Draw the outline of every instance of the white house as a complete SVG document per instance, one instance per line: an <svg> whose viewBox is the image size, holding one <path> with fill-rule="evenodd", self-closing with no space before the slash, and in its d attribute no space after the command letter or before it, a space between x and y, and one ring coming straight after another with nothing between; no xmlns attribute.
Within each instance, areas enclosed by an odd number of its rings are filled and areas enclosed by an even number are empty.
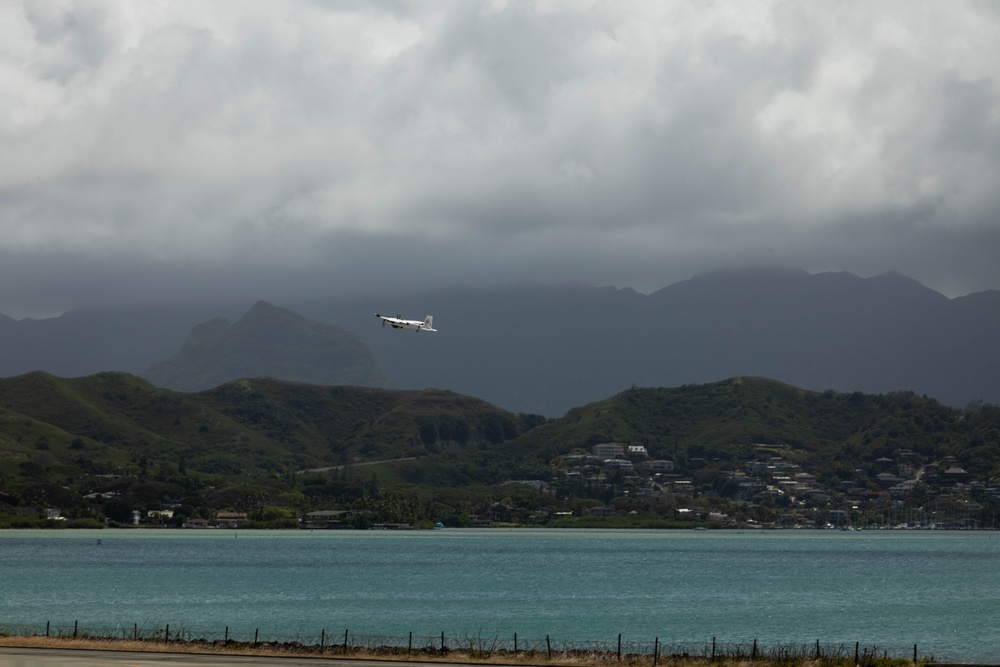
<svg viewBox="0 0 1000 667"><path fill-rule="evenodd" d="M672 472L674 469L674 462L670 460L650 460L645 463L645 468L652 472Z"/></svg>
<svg viewBox="0 0 1000 667"><path fill-rule="evenodd" d="M592 448L592 454L603 459L620 457L624 457L624 449L621 444L611 443L605 443L601 444L595 445Z"/></svg>

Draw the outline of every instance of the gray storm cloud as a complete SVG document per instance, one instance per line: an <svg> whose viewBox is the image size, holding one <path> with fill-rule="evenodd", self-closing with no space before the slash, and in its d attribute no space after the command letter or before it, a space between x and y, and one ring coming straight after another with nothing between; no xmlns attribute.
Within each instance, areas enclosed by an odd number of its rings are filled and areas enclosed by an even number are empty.
<svg viewBox="0 0 1000 667"><path fill-rule="evenodd" d="M810 6L792 2L368 2L364 3L240 2L2 2L0 64L0 313L32 313L90 303L207 294L248 298L358 290L378 291L517 282L582 282L654 289L707 268L763 262L873 274L895 268L949 294L1000 287L1000 81L1000 13L988 2L850 2Z"/></svg>

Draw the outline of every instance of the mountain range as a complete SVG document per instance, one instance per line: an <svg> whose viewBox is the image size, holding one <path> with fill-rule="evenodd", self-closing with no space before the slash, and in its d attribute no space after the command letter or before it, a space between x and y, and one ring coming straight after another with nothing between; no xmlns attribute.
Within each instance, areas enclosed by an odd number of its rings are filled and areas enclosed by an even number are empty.
<svg viewBox="0 0 1000 667"><path fill-rule="evenodd" d="M282 303L283 308L229 304L76 310L48 320L14 320L0 316L0 375L11 376L39 369L63 377L113 370L139 374L165 386L194 389L232 378L209 367L225 362L239 373L321 383L345 383L408 389L439 388L476 396L511 411L554 416L628 388L698 384L744 375L772 378L804 389L872 392L912 391L958 407L973 401L1000 402L1000 292L991 290L951 299L896 272L864 279L849 273L810 273L799 270L757 270L702 274L646 295L627 288L577 286L455 290L385 299L331 299ZM374 311L398 313L416 320L432 313L438 333L383 330L374 317ZM326 376L291 377L288 370L322 363L333 359ZM243 317L258 320L257 309L268 312L269 324L258 332L241 322ZM343 343L332 344L322 324L336 326ZM304 336L314 342L306 353L300 349Z"/></svg>

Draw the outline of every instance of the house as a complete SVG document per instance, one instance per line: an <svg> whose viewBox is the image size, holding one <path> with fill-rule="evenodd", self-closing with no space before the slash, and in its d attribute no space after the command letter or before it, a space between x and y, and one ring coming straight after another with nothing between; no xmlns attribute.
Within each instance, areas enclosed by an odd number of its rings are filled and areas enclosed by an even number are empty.
<svg viewBox="0 0 1000 667"><path fill-rule="evenodd" d="M302 528L315 529L327 529L346 528L351 526L344 521L350 513L345 510L324 510L311 512L306 515L305 521L301 524Z"/></svg>
<svg viewBox="0 0 1000 667"><path fill-rule="evenodd" d="M628 447L627 454L628 458L635 460L644 460L649 458L648 452L644 446L638 445L630 445Z"/></svg>
<svg viewBox="0 0 1000 667"><path fill-rule="evenodd" d="M172 510L151 510L147 512L147 521L151 523L167 523L173 519L174 513Z"/></svg>
<svg viewBox="0 0 1000 667"><path fill-rule="evenodd" d="M832 503L832 498L829 494L817 489L809 489L803 492L809 500L811 502L816 505L826 505Z"/></svg>
<svg viewBox="0 0 1000 667"><path fill-rule="evenodd" d="M193 518L195 519L190 519L183 524L182 528L208 528L210 523L206 520L198 518Z"/></svg>
<svg viewBox="0 0 1000 667"><path fill-rule="evenodd" d="M759 481L752 480L739 483L740 493L740 497L750 498L759 493L761 493L767 490L767 485Z"/></svg>
<svg viewBox="0 0 1000 667"><path fill-rule="evenodd" d="M218 512L216 519L216 526L222 528L237 528L243 523L247 522L249 516L244 512Z"/></svg>
<svg viewBox="0 0 1000 667"><path fill-rule="evenodd" d="M895 498L898 497L905 496L913 492L917 484L917 480L909 479L910 480L905 480L900 483L893 486L889 489L891 496Z"/></svg>
<svg viewBox="0 0 1000 667"><path fill-rule="evenodd" d="M608 517L614 515L614 510L611 508L601 506L603 507L594 507L590 508L589 513L591 516L600 517Z"/></svg>
<svg viewBox="0 0 1000 667"><path fill-rule="evenodd" d="M648 470L655 473L658 472L672 472L674 469L674 463L670 460L649 460L643 466Z"/></svg>
<svg viewBox="0 0 1000 667"><path fill-rule="evenodd" d="M690 496L694 496L694 486L690 480L677 480L672 483L673 492L678 494Z"/></svg>
<svg viewBox="0 0 1000 667"><path fill-rule="evenodd" d="M875 477L878 484L884 488L888 488L896 485L902 482L903 480L896 476L889 473L880 473Z"/></svg>
<svg viewBox="0 0 1000 667"><path fill-rule="evenodd" d="M621 444L613 443L604 443L592 446L592 454L603 459L609 458L624 457L624 449Z"/></svg>

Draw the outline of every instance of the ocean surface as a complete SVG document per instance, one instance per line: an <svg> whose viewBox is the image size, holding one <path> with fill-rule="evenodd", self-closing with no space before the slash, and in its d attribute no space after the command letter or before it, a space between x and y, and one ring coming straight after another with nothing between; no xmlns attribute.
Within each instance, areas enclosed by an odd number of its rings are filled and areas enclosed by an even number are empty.
<svg viewBox="0 0 1000 667"><path fill-rule="evenodd" d="M122 632L161 627L189 630L304 637L356 635L451 637L551 638L561 641L654 641L664 643L758 641L766 645L816 642L906 649L941 660L1000 663L1000 532L894 531L654 531L447 529L439 531L238 531L210 530L0 531L0 631L9 626L119 628Z"/></svg>

